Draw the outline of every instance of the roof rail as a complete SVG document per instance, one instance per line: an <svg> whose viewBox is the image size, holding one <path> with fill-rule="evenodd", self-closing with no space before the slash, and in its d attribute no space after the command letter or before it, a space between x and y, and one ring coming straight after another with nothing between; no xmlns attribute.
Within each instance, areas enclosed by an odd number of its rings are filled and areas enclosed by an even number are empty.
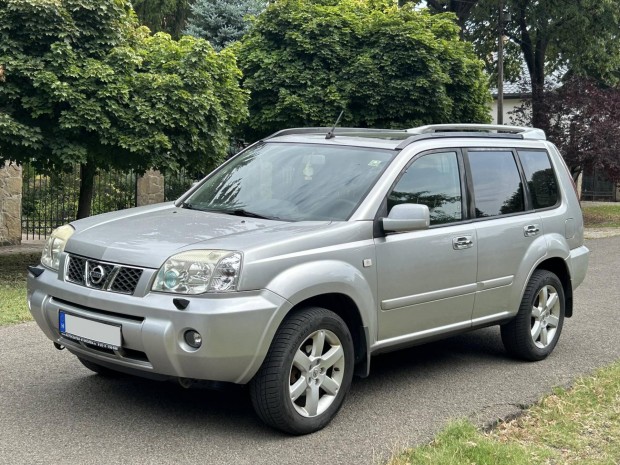
<svg viewBox="0 0 620 465"><path fill-rule="evenodd" d="M478 132L469 131L457 132L449 131L451 132L439 132L418 134L414 133L409 137L401 142L396 148L396 150L401 150L415 142L432 139L447 138L478 138L476 139L484 138L493 139L491 138L500 139L514 139L523 140L522 134L506 133Z"/></svg>
<svg viewBox="0 0 620 465"><path fill-rule="evenodd" d="M499 134L517 134L521 135L523 139L538 140L546 140L546 136L543 130L535 128L501 125L479 124L436 124L407 129L407 132L414 134L424 134L441 132L466 131L487 133L492 132Z"/></svg>
<svg viewBox="0 0 620 465"><path fill-rule="evenodd" d="M364 128L337 127L335 133L336 136L341 135L372 134L378 135L382 134L386 134L386 135L399 133L400 134L405 134L409 131L403 129L403 130L384 129ZM289 135L318 134L326 134L333 128L329 127L307 127L303 128L291 128L278 131L264 138L263 140L267 140L279 136Z"/></svg>

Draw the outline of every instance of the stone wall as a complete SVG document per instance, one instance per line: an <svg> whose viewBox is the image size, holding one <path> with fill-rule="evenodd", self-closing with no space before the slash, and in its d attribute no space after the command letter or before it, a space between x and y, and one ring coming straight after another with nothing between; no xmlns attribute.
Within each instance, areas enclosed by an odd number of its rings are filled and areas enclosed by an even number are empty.
<svg viewBox="0 0 620 465"><path fill-rule="evenodd" d="M142 177L138 178L137 183L136 202L137 206L149 205L156 203L164 202L164 177L159 171L149 170Z"/></svg>
<svg viewBox="0 0 620 465"><path fill-rule="evenodd" d="M15 245L21 243L21 212L22 190L22 168L15 165L9 165L7 162L4 166L0 166L0 245Z"/></svg>

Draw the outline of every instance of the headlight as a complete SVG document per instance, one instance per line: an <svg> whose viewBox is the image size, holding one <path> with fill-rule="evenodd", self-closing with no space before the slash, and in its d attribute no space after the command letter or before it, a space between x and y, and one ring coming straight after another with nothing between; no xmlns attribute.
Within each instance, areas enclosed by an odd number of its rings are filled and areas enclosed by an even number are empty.
<svg viewBox="0 0 620 465"><path fill-rule="evenodd" d="M222 250L196 250L181 253L170 257L158 271L152 290L157 291L184 294L199 294L207 292L225 292L236 291L242 259L241 253Z"/></svg>
<svg viewBox="0 0 620 465"><path fill-rule="evenodd" d="M53 270L57 271L59 267L59 256L64 250L66 243L75 230L71 225L64 225L54 230L46 242L43 249L41 261L42 265Z"/></svg>

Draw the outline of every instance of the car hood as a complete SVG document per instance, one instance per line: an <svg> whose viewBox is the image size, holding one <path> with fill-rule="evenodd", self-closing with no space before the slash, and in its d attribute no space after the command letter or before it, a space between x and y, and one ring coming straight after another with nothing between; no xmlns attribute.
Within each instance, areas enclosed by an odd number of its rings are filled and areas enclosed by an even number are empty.
<svg viewBox="0 0 620 465"><path fill-rule="evenodd" d="M162 204L155 206L137 208L90 217L72 223L76 231L67 243L65 250L70 253L110 262L158 269L168 257L185 250L200 248L216 248L228 250L243 250L283 239L301 231L309 231L330 223L325 222L305 222L293 223L236 216L178 208L171 204Z"/></svg>

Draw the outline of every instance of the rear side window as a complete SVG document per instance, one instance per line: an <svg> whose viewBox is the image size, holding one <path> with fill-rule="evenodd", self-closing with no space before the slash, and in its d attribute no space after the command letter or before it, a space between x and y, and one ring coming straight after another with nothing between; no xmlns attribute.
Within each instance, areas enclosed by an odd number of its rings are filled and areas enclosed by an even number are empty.
<svg viewBox="0 0 620 465"><path fill-rule="evenodd" d="M519 151L519 157L521 161L532 200L532 205L534 209L538 209L547 208L555 205L558 200L558 188L556 178L547 152L543 151Z"/></svg>
<svg viewBox="0 0 620 465"><path fill-rule="evenodd" d="M512 151L468 151L469 164L472 173L476 218L482 218L510 214L524 211L523 185Z"/></svg>

